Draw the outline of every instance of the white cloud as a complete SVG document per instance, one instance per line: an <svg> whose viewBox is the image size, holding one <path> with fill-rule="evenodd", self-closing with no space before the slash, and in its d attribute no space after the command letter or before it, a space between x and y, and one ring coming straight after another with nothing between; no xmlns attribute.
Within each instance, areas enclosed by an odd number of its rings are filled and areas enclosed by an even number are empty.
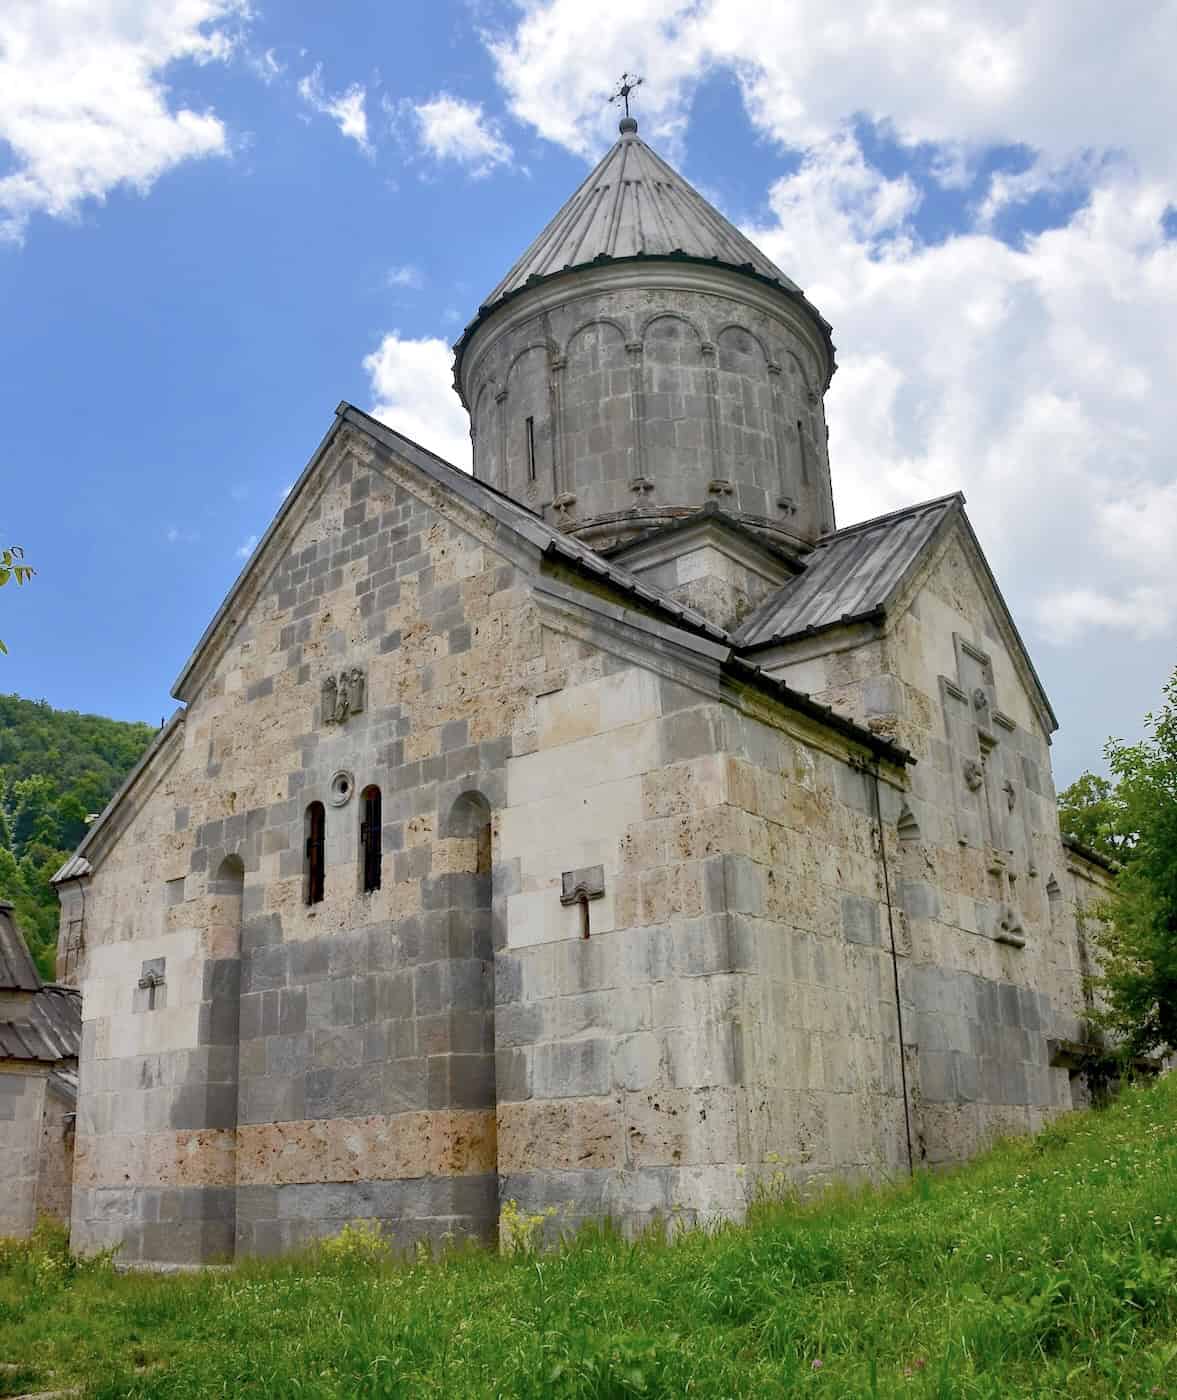
<svg viewBox="0 0 1177 1400"><path fill-rule="evenodd" d="M286 66L277 59L274 49L270 48L259 54L252 54L246 60L249 67L262 82L269 86L286 71Z"/></svg>
<svg viewBox="0 0 1177 1400"><path fill-rule="evenodd" d="M1115 598L1094 588L1080 587L1047 595L1037 604L1036 613L1041 624L1052 629L1063 644L1075 643L1093 629L1103 629L1128 635L1142 642L1161 636L1171 628L1175 613L1174 598L1153 587L1140 586Z"/></svg>
<svg viewBox="0 0 1177 1400"><path fill-rule="evenodd" d="M257 544L259 536L256 534L250 534L234 552L237 558L244 560L249 558Z"/></svg>
<svg viewBox="0 0 1177 1400"><path fill-rule="evenodd" d="M1097 0L984 0L917 6L906 0L802 0L766 5L763 0L597 0L517 0L518 23L490 42L498 73L514 113L549 138L588 155L616 128L603 75L635 69L647 75L637 103L642 127L663 141L681 131L699 80L718 70L735 75L756 126L786 145L804 148L827 139L856 114L885 122L904 144L936 144L944 179L958 179L968 152L997 145L1026 144L1055 166L1087 150L1126 150L1149 171L1177 172L1177 152L1169 136L1177 119L1177 87L1170 79L1170 56L1177 41L1177 12L1167 0L1138 0L1130 16Z"/></svg>
<svg viewBox="0 0 1177 1400"><path fill-rule="evenodd" d="M513 153L510 146L503 140L496 124L486 116L480 104L466 101L443 92L429 101L415 106L414 112L421 144L427 153L438 160L452 160L465 166L475 178L488 175L496 166L510 162Z"/></svg>
<svg viewBox="0 0 1177 1400"><path fill-rule="evenodd" d="M395 430L462 469L470 471L472 458L468 419L452 387L452 351L446 342L438 338L404 339L395 330L385 336L377 349L363 360L363 368L369 374L374 404L370 412Z"/></svg>
<svg viewBox="0 0 1177 1400"><path fill-rule="evenodd" d="M0 158L7 154L12 167L0 180L0 240L20 241L33 214L73 217L88 199L101 200L121 185L146 193L157 178L185 160L227 153L229 140L222 121L212 112L171 106L164 75L169 66L185 60L200 64L226 60L232 54L240 27L249 17L247 0L82 0L6 0L0 7Z"/></svg>
<svg viewBox="0 0 1177 1400"><path fill-rule="evenodd" d="M1167 391L1177 372L1177 245L1163 239L1161 217L1177 199L1177 89L1166 69L1177 40L1177 7L1152 0L1137 6L1132 24L1093 0L1034 0L913 7L905 0L849 0L839 8L814 0L778 5L749 0L519 0L517 23L489 44L513 114L576 153L595 157L616 128L599 75L628 68L648 73L637 108L642 131L675 154L687 144L691 97L700 81L719 71L736 76L754 130L802 156L800 168L765 191L772 216L749 232L833 322L841 363L827 399L835 490L842 523L960 487L1015 613L1035 627L1037 643L1074 644L1093 630L1149 639L1177 626L1177 397ZM981 156L997 147L1021 149L1023 170L999 169L957 232L930 246L916 232L921 201L941 187L969 188ZM1042 193L1067 195L1081 206L1054 227L1010 245L991 232L996 221ZM910 147L909 174L890 179L866 159L854 132L864 117L883 137Z"/></svg>
<svg viewBox="0 0 1177 1400"><path fill-rule="evenodd" d="M415 265L407 264L392 267L386 275L386 283L391 288L401 288L415 290L421 290L424 285L424 278L420 270Z"/></svg>
<svg viewBox="0 0 1177 1400"><path fill-rule="evenodd" d="M363 85L356 83L334 96L324 91L322 76L322 65L320 64L298 82L298 93L312 108L335 121L342 135L355 141L366 154L372 154L366 111L366 90Z"/></svg>
<svg viewBox="0 0 1177 1400"><path fill-rule="evenodd" d="M1092 192L1090 202L1062 227L1028 238L1016 249L983 232L966 232L931 247L912 235L906 193L866 164L853 142L845 138L810 149L799 171L771 187L772 224L749 231L774 260L798 277L835 328L842 362L827 398L831 459L840 519L846 522L961 486L969 497L970 513L1010 598L1050 642L1069 643L1091 628L1116 628L1146 638L1173 624L1177 610L1177 486L1169 444L1177 433L1177 408L1159 388L1177 371L1177 347L1169 330L1177 311L1177 247L1164 241L1159 223L1166 192L1123 172Z"/></svg>

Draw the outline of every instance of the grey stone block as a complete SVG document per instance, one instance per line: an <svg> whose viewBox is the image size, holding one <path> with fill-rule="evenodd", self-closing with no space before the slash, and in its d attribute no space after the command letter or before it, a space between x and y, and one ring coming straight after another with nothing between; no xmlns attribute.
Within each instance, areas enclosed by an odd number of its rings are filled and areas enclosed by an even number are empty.
<svg viewBox="0 0 1177 1400"><path fill-rule="evenodd" d="M663 764L681 762L716 752L717 742L713 712L708 708L702 707L678 711L663 718L659 726L660 759Z"/></svg>
<svg viewBox="0 0 1177 1400"><path fill-rule="evenodd" d="M282 1035L294 1035L302 1033L306 1029L307 1009L307 995L304 987L283 988L279 993L278 1031Z"/></svg>
<svg viewBox="0 0 1177 1400"><path fill-rule="evenodd" d="M869 946L878 946L881 941L881 929L879 905L877 901L859 895L843 894L841 902L843 931L846 942Z"/></svg>
<svg viewBox="0 0 1177 1400"><path fill-rule="evenodd" d="M382 1111L391 1114L428 1107L428 1067L425 1058L392 1059L382 1066Z"/></svg>
<svg viewBox="0 0 1177 1400"><path fill-rule="evenodd" d="M499 1048L496 1052L496 1089L498 1102L519 1102L532 1098L531 1050L520 1048Z"/></svg>
<svg viewBox="0 0 1177 1400"><path fill-rule="evenodd" d="M577 1097L607 1094L611 1087L611 1045L609 1039L595 1038L563 1043L549 1043L534 1047L532 1051L533 1090L536 1097L546 1098Z"/></svg>
<svg viewBox="0 0 1177 1400"><path fill-rule="evenodd" d="M940 907L938 891L928 881L902 880L899 885L899 903L910 918L926 918L933 919L939 917Z"/></svg>
<svg viewBox="0 0 1177 1400"><path fill-rule="evenodd" d="M921 1046L919 1059L921 1088L925 1100L932 1103L952 1103L956 1101L956 1096L953 1061L952 1055L944 1052L925 1052Z"/></svg>
<svg viewBox="0 0 1177 1400"><path fill-rule="evenodd" d="M727 910L736 913L759 915L764 912L766 869L747 857L736 855L724 855L723 866Z"/></svg>
<svg viewBox="0 0 1177 1400"><path fill-rule="evenodd" d="M495 1064L493 1056L478 1054L449 1054L430 1057L428 1061L428 1084L429 1108L462 1108L471 1109L493 1107L496 1101L495 1080Z"/></svg>
<svg viewBox="0 0 1177 1400"><path fill-rule="evenodd" d="M288 980L289 948L284 943L255 948L243 959L245 967L243 989L249 993L285 986Z"/></svg>
<svg viewBox="0 0 1177 1400"><path fill-rule="evenodd" d="M242 1123L257 1123L299 1120L305 1117L304 1081L301 1077L287 1078L268 1076L261 1079L248 1080L242 1083L239 1116Z"/></svg>

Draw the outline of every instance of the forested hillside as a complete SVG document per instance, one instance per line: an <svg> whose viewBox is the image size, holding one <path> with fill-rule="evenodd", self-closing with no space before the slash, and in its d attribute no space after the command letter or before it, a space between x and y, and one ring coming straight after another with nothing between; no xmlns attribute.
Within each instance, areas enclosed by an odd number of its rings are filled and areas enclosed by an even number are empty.
<svg viewBox="0 0 1177 1400"><path fill-rule="evenodd" d="M100 813L156 733L153 726L52 709L46 702L0 694L0 897L11 901L43 976L52 977L57 930L57 898L48 879L85 835L88 815Z"/></svg>

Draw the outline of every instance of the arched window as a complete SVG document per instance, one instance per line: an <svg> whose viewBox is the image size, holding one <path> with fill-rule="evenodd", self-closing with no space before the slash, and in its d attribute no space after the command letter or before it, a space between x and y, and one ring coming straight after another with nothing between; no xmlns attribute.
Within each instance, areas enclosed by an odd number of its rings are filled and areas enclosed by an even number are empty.
<svg viewBox="0 0 1177 1400"><path fill-rule="evenodd" d="M376 785L366 787L361 795L361 816L360 839L362 874L362 889L365 894L381 889L382 828L381 791Z"/></svg>
<svg viewBox="0 0 1177 1400"><path fill-rule="evenodd" d="M323 901L325 889L325 809L321 802L316 801L307 806L305 825L306 834L305 883L305 901L307 905L313 905Z"/></svg>

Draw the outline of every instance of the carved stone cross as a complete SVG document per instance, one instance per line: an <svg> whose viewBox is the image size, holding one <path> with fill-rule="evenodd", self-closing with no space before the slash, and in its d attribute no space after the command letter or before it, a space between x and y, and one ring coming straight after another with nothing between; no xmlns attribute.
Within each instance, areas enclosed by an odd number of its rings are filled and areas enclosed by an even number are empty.
<svg viewBox="0 0 1177 1400"><path fill-rule="evenodd" d="M957 677L940 677L950 764L954 771L958 838L961 846L972 846L986 851L986 870L990 880L990 895L997 908L991 935L996 941L1022 946L1025 941L1016 883L1022 871L1035 875L1032 847L1019 806L1022 778L1016 722L997 708L993 666L989 655L960 634L954 634Z"/></svg>
<svg viewBox="0 0 1177 1400"><path fill-rule="evenodd" d="M598 866L562 873L561 905L567 906L578 904L581 910L581 939L588 939L590 935L589 901L603 897L605 892L603 866Z"/></svg>
<svg viewBox="0 0 1177 1400"><path fill-rule="evenodd" d="M165 985L165 960L160 958L143 961L141 975L136 985L140 992L146 992L146 999L141 999L138 1009L151 1011L157 1009L157 991Z"/></svg>

